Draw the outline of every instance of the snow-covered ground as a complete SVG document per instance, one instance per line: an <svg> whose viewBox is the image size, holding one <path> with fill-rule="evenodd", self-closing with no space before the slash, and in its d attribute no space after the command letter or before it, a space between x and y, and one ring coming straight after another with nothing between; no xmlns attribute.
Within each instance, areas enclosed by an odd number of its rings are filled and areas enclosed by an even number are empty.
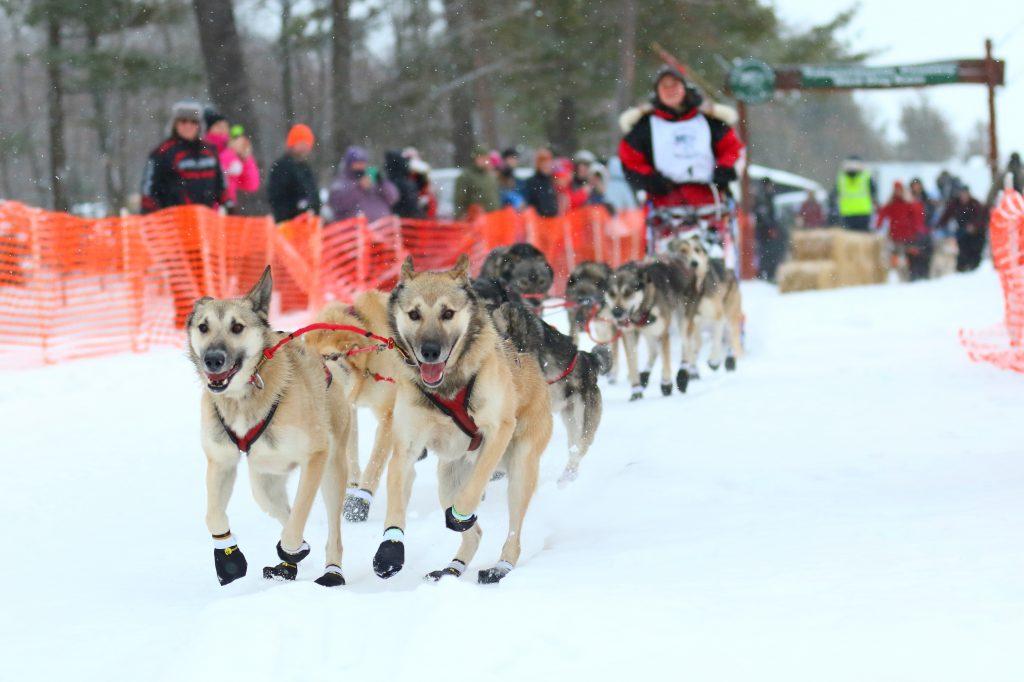
<svg viewBox="0 0 1024 682"><path fill-rule="evenodd" d="M374 507L369 524L345 525L345 587L330 592L311 583L321 567L326 524L316 508L306 535L315 549L295 584L264 583L259 568L273 562L278 530L252 501L243 465L230 510L231 524L250 562L250 576L225 588L217 586L204 522L204 461L197 438L199 385L182 352L164 351L5 374L0 377L0 518L5 519L0 567L0 679L9 680L574 680L908 680L1024 680L1024 659L1017 648L1024 629L1024 470L1020 409L1024 377L970 362L956 340L958 326L989 326L1002 314L997 278L990 270L935 282L780 296L764 284L745 287L749 354L734 375L706 373L687 396L660 397L656 385L643 401L629 404L623 384L607 389L605 419L579 480L563 491L554 485L567 453L560 424L543 462L542 483L526 521L521 565L499 586L481 587L468 578L425 585L420 576L447 563L457 543L437 507L431 460L421 463L411 506L405 571L388 582L374 576L370 563L382 530L383 504ZM481 509L486 536L470 574L496 561L505 526L505 484L497 483ZM371 419L360 429L365 453L372 435Z"/></svg>

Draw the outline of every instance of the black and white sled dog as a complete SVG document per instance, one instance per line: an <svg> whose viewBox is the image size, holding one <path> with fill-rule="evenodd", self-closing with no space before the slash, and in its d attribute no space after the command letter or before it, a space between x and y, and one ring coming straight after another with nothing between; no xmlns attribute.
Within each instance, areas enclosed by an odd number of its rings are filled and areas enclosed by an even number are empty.
<svg viewBox="0 0 1024 682"><path fill-rule="evenodd" d="M609 371L611 362L610 352L607 346L597 346L593 352L579 351L571 338L543 321L525 304L514 302L502 302L492 313L492 319L498 334L511 341L518 352L532 355L538 360L545 380L548 384L552 412L560 415L565 425L568 437L569 459L557 483L562 487L577 478L580 463L592 444L602 416L602 400L597 378Z"/></svg>
<svg viewBox="0 0 1024 682"><path fill-rule="evenodd" d="M573 305L567 309L571 336L574 343L578 343L580 333L586 333L588 321L592 326L600 320L610 320L610 314L606 306L606 295L609 279L612 273L612 268L603 262L587 261L576 266L567 279L565 298ZM609 332L607 338L611 339L611 330L604 330ZM590 334L599 334L592 329Z"/></svg>
<svg viewBox="0 0 1024 682"><path fill-rule="evenodd" d="M686 305L694 290L694 274L680 257L666 255L652 261L627 263L615 270L609 280L607 296L612 316L622 336L630 384L632 389L631 400L641 399L656 359L661 358L661 391L666 397L672 394L672 368L670 356L670 333L673 323L683 331ZM646 339L650 351L644 372L639 372L638 349L640 338ZM676 378L678 389L684 393L689 376L681 369Z"/></svg>
<svg viewBox="0 0 1024 682"><path fill-rule="evenodd" d="M525 299L537 310L553 284L554 272L543 253L533 245L526 243L518 243L510 246L497 247L488 254L480 270L479 278L498 281Z"/></svg>

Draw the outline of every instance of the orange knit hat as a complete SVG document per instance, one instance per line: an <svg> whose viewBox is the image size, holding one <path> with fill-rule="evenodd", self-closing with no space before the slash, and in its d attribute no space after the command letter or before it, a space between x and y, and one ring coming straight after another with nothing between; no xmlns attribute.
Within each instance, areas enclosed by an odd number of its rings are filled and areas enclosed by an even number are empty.
<svg viewBox="0 0 1024 682"><path fill-rule="evenodd" d="M314 145L315 137L311 129L306 124L295 124L289 131L286 140L286 147L292 148L301 143L305 142L311 147Z"/></svg>

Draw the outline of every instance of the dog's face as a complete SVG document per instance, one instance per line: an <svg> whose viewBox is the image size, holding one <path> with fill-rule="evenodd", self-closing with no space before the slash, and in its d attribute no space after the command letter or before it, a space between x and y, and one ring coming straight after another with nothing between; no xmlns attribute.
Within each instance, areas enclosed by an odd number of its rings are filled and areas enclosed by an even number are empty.
<svg viewBox="0 0 1024 682"><path fill-rule="evenodd" d="M442 384L448 367L457 361L462 350L474 334L479 322L476 317L479 313L468 276L469 258L463 255L453 269L445 272L428 272L416 273L410 257L403 266L401 278L389 301L389 319L397 340L416 363L419 379L427 388L436 388Z"/></svg>
<svg viewBox="0 0 1024 682"><path fill-rule="evenodd" d="M243 393L267 342L269 308L272 290L272 278L269 265L259 281L245 297L237 299L215 299L207 297L197 300L187 323L189 354L210 393L230 395Z"/></svg>
<svg viewBox="0 0 1024 682"><path fill-rule="evenodd" d="M604 264L592 263L586 263L574 270L568 278L566 288L566 298L582 306L590 306L595 304L603 305L610 275L610 268Z"/></svg>
<svg viewBox="0 0 1024 682"><path fill-rule="evenodd" d="M708 270L709 262L709 257L707 251L702 243L697 239L681 239L675 246L674 252L681 258L683 262L695 275L698 282L702 281Z"/></svg>
<svg viewBox="0 0 1024 682"><path fill-rule="evenodd" d="M553 273L551 267L542 259L531 258L512 263L508 270L507 280L510 287L520 294L535 295L546 294L552 285L553 281Z"/></svg>
<svg viewBox="0 0 1024 682"><path fill-rule="evenodd" d="M647 283L639 266L635 263L627 263L614 271L608 282L607 304L611 309L612 316L617 323L626 323L632 315L639 310L644 300Z"/></svg>

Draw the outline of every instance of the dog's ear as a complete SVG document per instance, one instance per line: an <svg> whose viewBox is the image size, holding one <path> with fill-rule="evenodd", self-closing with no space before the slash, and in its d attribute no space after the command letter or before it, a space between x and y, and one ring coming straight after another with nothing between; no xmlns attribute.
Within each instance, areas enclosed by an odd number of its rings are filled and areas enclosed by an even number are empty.
<svg viewBox="0 0 1024 682"><path fill-rule="evenodd" d="M214 299L209 296L205 296L196 300L193 307L186 320L185 327L187 329L191 327L196 313L199 307L207 302L208 302Z"/></svg>
<svg viewBox="0 0 1024 682"><path fill-rule="evenodd" d="M403 263L401 270L401 281L408 281L414 279L417 273L415 272L413 260L412 256L410 254Z"/></svg>
<svg viewBox="0 0 1024 682"><path fill-rule="evenodd" d="M269 264L265 269L260 279L248 293L245 297L251 304L254 311L265 318L268 317L271 300L273 285L271 267Z"/></svg>
<svg viewBox="0 0 1024 682"><path fill-rule="evenodd" d="M449 275L455 280L464 280L468 281L468 275L470 264L469 258L467 254L463 253L459 257L454 267L449 271Z"/></svg>

